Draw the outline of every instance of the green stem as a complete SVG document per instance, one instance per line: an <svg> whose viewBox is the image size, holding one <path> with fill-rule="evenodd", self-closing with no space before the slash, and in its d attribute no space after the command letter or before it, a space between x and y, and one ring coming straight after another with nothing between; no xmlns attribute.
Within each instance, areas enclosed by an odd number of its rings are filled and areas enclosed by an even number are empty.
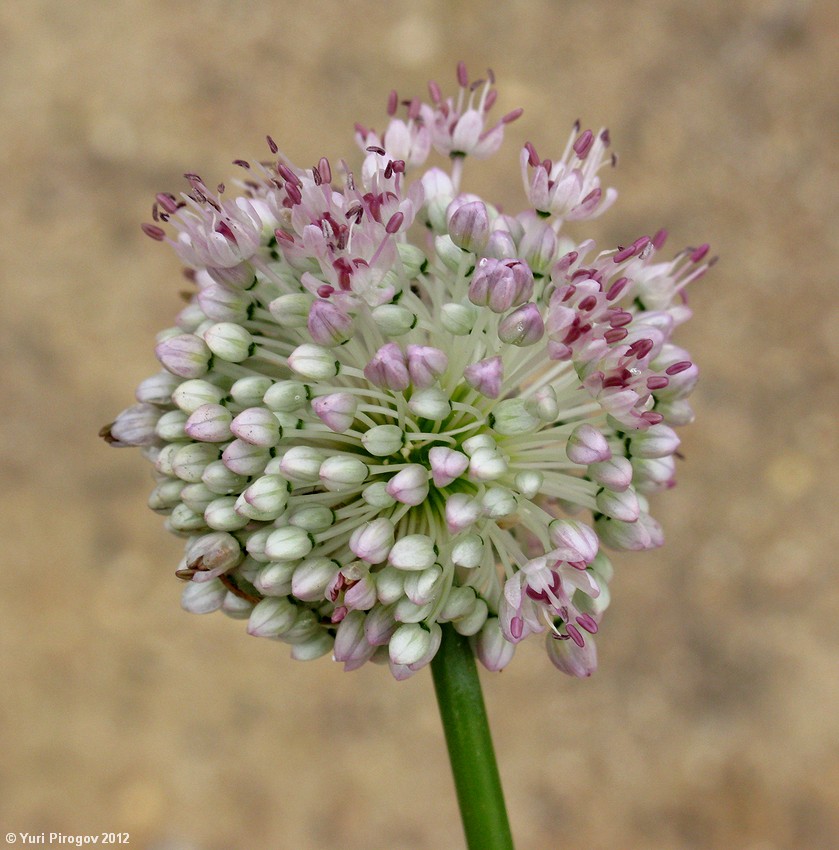
<svg viewBox="0 0 839 850"><path fill-rule="evenodd" d="M458 634L450 624L442 624L442 643L431 664L434 684L447 744L468 850L513 850L513 844L474 655L468 639Z"/></svg>

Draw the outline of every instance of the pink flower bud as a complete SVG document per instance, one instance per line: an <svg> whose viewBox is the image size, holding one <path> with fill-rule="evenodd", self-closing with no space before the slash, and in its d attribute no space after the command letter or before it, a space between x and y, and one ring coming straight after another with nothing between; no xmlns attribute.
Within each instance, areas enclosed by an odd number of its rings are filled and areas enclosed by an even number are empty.
<svg viewBox="0 0 839 850"><path fill-rule="evenodd" d="M502 633L498 617L489 617L477 635L474 643L476 655L485 668L494 672L500 671L511 661L515 651L515 645L507 640Z"/></svg>
<svg viewBox="0 0 839 850"><path fill-rule="evenodd" d="M478 254L486 247L489 237L489 221L487 207L482 201L468 201L464 204L458 199L454 199L447 212L448 228L449 234L455 245L464 250Z"/></svg>
<svg viewBox="0 0 839 850"><path fill-rule="evenodd" d="M418 464L411 464L401 470L388 481L386 491L391 497L404 504L415 506L421 504L427 496L429 491L428 474L426 468Z"/></svg>
<svg viewBox="0 0 839 850"><path fill-rule="evenodd" d="M395 530L390 518L380 517L364 524L354 531L349 540L349 546L352 552L359 558L371 564L384 563L394 543Z"/></svg>
<svg viewBox="0 0 839 850"><path fill-rule="evenodd" d="M448 365L448 356L440 349L428 346L408 345L406 350L407 356L407 366L411 380L415 387L422 388L431 387L434 383L445 371Z"/></svg>
<svg viewBox="0 0 839 850"><path fill-rule="evenodd" d="M469 287L469 300L479 306L489 306L493 312L502 313L517 305L524 303L533 295L534 278L528 265L517 259L498 260L493 258L484 258L479 263Z"/></svg>
<svg viewBox="0 0 839 850"><path fill-rule="evenodd" d="M447 447L435 446L429 450L429 462L431 467L433 480L436 487L441 488L450 484L464 473L469 464L469 458L461 452L453 450Z"/></svg>
<svg viewBox="0 0 839 850"><path fill-rule="evenodd" d="M268 448L278 444L282 433L276 416L264 407L250 407L238 414L230 425L230 429L236 437L250 444Z"/></svg>
<svg viewBox="0 0 839 850"><path fill-rule="evenodd" d="M357 408L357 397L349 393L340 392L314 398L311 403L313 411L331 430L337 433L342 433L350 428L354 420Z"/></svg>
<svg viewBox="0 0 839 850"><path fill-rule="evenodd" d="M182 378L198 378L207 373L212 357L212 353L203 339L192 334L181 334L161 341L155 348L155 353L158 359L169 372Z"/></svg>
<svg viewBox="0 0 839 850"><path fill-rule="evenodd" d="M307 324L310 335L315 343L329 347L335 346L349 339L353 332L353 321L347 313L330 300L318 299L312 305L310 309Z"/></svg>
<svg viewBox="0 0 839 850"><path fill-rule="evenodd" d="M359 668L370 659L376 650L376 646L368 642L365 632L365 614L360 611L352 611L343 618L337 628L333 650L333 656L336 661L344 664L344 670L348 672Z"/></svg>
<svg viewBox="0 0 839 850"><path fill-rule="evenodd" d="M481 517L483 510L481 502L463 493L458 493L450 496L446 501L445 510L446 524L450 534L456 534L470 527Z"/></svg>
<svg viewBox="0 0 839 850"><path fill-rule="evenodd" d="M544 334L544 322L537 306L532 303L528 303L514 310L502 319L498 328L498 336L503 342L521 347L533 345L541 339Z"/></svg>
<svg viewBox="0 0 839 850"><path fill-rule="evenodd" d="M571 563L584 563L589 564L595 559L599 546L598 535L587 525L581 521L569 519L556 519L549 525L549 534L552 544L557 548L549 553L552 558Z"/></svg>
<svg viewBox="0 0 839 850"><path fill-rule="evenodd" d="M630 442L630 453L634 456L644 458L660 458L674 454L680 443L680 439L673 429L663 424L658 424L650 427L633 435Z"/></svg>
<svg viewBox="0 0 839 850"><path fill-rule="evenodd" d="M663 536L660 525L649 514L641 513L638 519L631 523L605 517L598 518L595 523L597 533L603 543L611 548L635 551L650 550L663 544Z"/></svg>
<svg viewBox="0 0 839 850"><path fill-rule="evenodd" d="M568 439L566 450L569 459L574 463L585 465L607 460L611 457L611 450L606 439L600 431L588 423L583 423L575 428Z"/></svg>
<svg viewBox="0 0 839 850"><path fill-rule="evenodd" d="M150 404L136 404L121 412L117 417L116 421L102 431L110 445L119 447L130 446L147 446L152 445L158 441L155 429L161 416L161 411L156 407Z"/></svg>
<svg viewBox="0 0 839 850"><path fill-rule="evenodd" d="M622 456L614 456L608 460L590 464L587 471L588 476L594 481L615 492L621 492L627 488L632 481L633 475L632 465L628 459Z"/></svg>
<svg viewBox="0 0 839 850"><path fill-rule="evenodd" d="M405 355L396 343L387 343L379 349L364 369L364 375L370 382L379 387L396 391L403 391L411 384Z"/></svg>
<svg viewBox="0 0 839 850"><path fill-rule="evenodd" d="M599 491L596 497L596 504L598 511L608 517L630 523L636 521L640 514L640 507L635 491L631 488L627 488L620 492L616 492L606 489Z"/></svg>
<svg viewBox="0 0 839 850"><path fill-rule="evenodd" d="M546 641L547 653L552 663L561 671L572 676L583 678L591 676L597 670L597 654L594 639L587 635L584 643L581 647L572 639L563 640L556 637L553 632L549 632Z"/></svg>
<svg viewBox="0 0 839 850"><path fill-rule="evenodd" d="M503 369L501 356L496 356L478 362L467 367L463 373L464 379L469 386L488 398L496 398L500 395Z"/></svg>

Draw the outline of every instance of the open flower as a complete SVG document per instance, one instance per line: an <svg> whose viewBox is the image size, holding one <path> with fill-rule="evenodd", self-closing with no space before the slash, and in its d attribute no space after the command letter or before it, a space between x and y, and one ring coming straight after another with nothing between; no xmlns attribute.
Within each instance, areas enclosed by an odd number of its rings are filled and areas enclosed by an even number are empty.
<svg viewBox="0 0 839 850"><path fill-rule="evenodd" d="M156 353L165 371L141 383L136 401L102 432L114 446L139 445L154 467L156 485L149 503L187 543L177 576L187 582L182 606L199 614L217 610L248 620L248 633L285 641L296 659L312 659L330 651L350 671L370 660L385 662L399 680L428 664L440 645L441 622L472 638L477 656L490 670L507 665L518 642L534 632L546 634L549 658L563 672L588 676L597 665L594 638L606 607L612 568L601 547L635 550L661 545L661 529L649 513L648 494L672 486L678 439L673 429L693 418L687 399L698 373L688 354L670 340L676 327L689 317L683 288L707 270L706 245L662 262L663 232L602 253L559 232L565 223L597 216L613 203L614 192L599 185L609 133L576 132L557 160L540 160L529 143L520 159L530 208L513 217L459 188L464 158L494 155L518 109L493 123L487 117L496 97L493 78L472 84L461 64L457 97L448 98L432 83L430 104L406 100L403 121L395 93L388 100L391 123L382 135L358 126L356 136L367 154L358 176L335 172L325 158L309 170L294 168L268 139L273 160L236 163L248 173L239 197L227 199L190 174L188 193L159 195L146 234L173 246L197 288L190 304L159 337ZM434 167L409 179L410 169L423 167L432 147L450 158L451 174Z"/></svg>

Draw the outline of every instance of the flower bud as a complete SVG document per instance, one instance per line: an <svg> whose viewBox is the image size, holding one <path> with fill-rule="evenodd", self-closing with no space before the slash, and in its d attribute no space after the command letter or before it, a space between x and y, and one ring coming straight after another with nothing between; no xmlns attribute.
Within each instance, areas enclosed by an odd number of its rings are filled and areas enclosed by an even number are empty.
<svg viewBox="0 0 839 850"><path fill-rule="evenodd" d="M348 430L353 423L358 405L356 396L345 392L340 392L314 398L311 403L314 412L333 432L342 433Z"/></svg>
<svg viewBox="0 0 839 850"><path fill-rule="evenodd" d="M383 481L376 481L364 488L361 495L364 501L368 504L374 507L383 508L391 507L395 503L395 499L387 493L387 482Z"/></svg>
<svg viewBox="0 0 839 850"><path fill-rule="evenodd" d="M466 636L476 635L486 622L488 615L488 607L486 602L482 598L477 598L471 612L462 618L453 621L453 628L460 634Z"/></svg>
<svg viewBox="0 0 839 850"><path fill-rule="evenodd" d="M299 328L306 327L309 313L313 300L311 296L304 293L293 293L280 296L269 303L268 308L275 321L282 327L291 328Z"/></svg>
<svg viewBox="0 0 839 850"><path fill-rule="evenodd" d="M370 659L375 651L376 646L368 642L365 632L365 625L366 615L360 611L351 611L340 623L336 632L333 653L334 660L344 664L344 670L348 672L357 669Z"/></svg>
<svg viewBox="0 0 839 850"><path fill-rule="evenodd" d="M191 413L184 426L185 433L194 440L204 442L225 442L231 439L231 430L232 414L224 406L217 404L204 404Z"/></svg>
<svg viewBox="0 0 839 850"><path fill-rule="evenodd" d="M262 400L267 407L274 411L288 413L296 411L306 406L311 397L310 387L300 382L288 380L274 382L264 394Z"/></svg>
<svg viewBox="0 0 839 850"><path fill-rule="evenodd" d="M448 365L448 356L441 350L430 346L408 345L406 350L407 358L407 365L410 378L415 387L422 388L431 387L434 383L445 371Z"/></svg>
<svg viewBox="0 0 839 850"><path fill-rule="evenodd" d="M142 404L169 405L175 391L182 383L178 377L164 371L144 379L138 386L135 392L136 400Z"/></svg>
<svg viewBox="0 0 839 850"><path fill-rule="evenodd" d="M484 557L485 547L484 542L478 534L472 533L459 538L453 547L451 553L451 560L454 565L470 569L474 568L480 565Z"/></svg>
<svg viewBox="0 0 839 850"><path fill-rule="evenodd" d="M432 538L422 534L413 534L400 538L392 547L388 557L388 563L399 569L406 570L424 570L433 565L437 557L437 549Z"/></svg>
<svg viewBox="0 0 839 850"><path fill-rule="evenodd" d="M491 258L484 258L479 263L469 286L468 294L471 302L479 306L488 306L494 313L502 313L527 301L533 295L534 283L533 275L527 264L517 259L498 260Z"/></svg>
<svg viewBox="0 0 839 850"><path fill-rule="evenodd" d="M206 465L201 475L201 482L210 490L218 495L228 495L241 492L247 481L247 477L236 474L227 468L223 461L215 460Z"/></svg>
<svg viewBox="0 0 839 850"><path fill-rule="evenodd" d="M591 563L597 553L599 545L598 536L590 527L581 521L569 519L556 519L549 524L549 536L552 543L557 549L550 554L555 558L572 563Z"/></svg>
<svg viewBox="0 0 839 850"><path fill-rule="evenodd" d="M296 565L294 561L279 562L269 563L261 568L254 578L253 584L261 593L271 597L287 597L291 592L291 580Z"/></svg>
<svg viewBox="0 0 839 850"><path fill-rule="evenodd" d="M544 474L536 470L526 470L517 474L515 480L516 487L524 498L532 500L539 492L544 482Z"/></svg>
<svg viewBox="0 0 839 850"><path fill-rule="evenodd" d="M314 342L321 346L332 347L340 344L351 338L353 331L353 321L347 313L330 300L318 299L312 305L308 316L307 325L309 333Z"/></svg>
<svg viewBox="0 0 839 850"><path fill-rule="evenodd" d="M441 488L450 484L462 475L469 465L469 458L461 452L442 446L434 446L429 451L428 457L431 468L433 481L436 487Z"/></svg>
<svg viewBox="0 0 839 850"><path fill-rule="evenodd" d="M663 543L663 535L659 524L647 514L642 513L635 522L629 523L603 516L598 518L595 522L595 528L599 537L605 545L611 548L633 551L640 551L656 548Z"/></svg>
<svg viewBox="0 0 839 850"><path fill-rule="evenodd" d="M241 515L257 521L272 521L278 518L285 509L288 500L289 490L289 483L283 478L277 475L263 475L251 483L241 494L236 504L236 511Z"/></svg>
<svg viewBox="0 0 839 850"><path fill-rule="evenodd" d="M481 503L477 500L464 493L456 493L446 498L445 509L446 526L451 534L456 534L470 527L481 517L483 511Z"/></svg>
<svg viewBox="0 0 839 850"><path fill-rule="evenodd" d="M472 454L469 461L469 471L472 478L481 481L488 481L495 480L506 474L508 467L506 460L496 448L485 447L476 449Z"/></svg>
<svg viewBox="0 0 839 850"><path fill-rule="evenodd" d="M528 412L525 400L521 398L511 398L496 404L488 418L488 423L493 430L502 435L512 436L532 433L542 426L542 420Z"/></svg>
<svg viewBox="0 0 839 850"><path fill-rule="evenodd" d="M430 631L425 625L418 623L407 623L398 627L388 643L390 660L395 664L408 665L419 662L431 647L432 640Z"/></svg>
<svg viewBox="0 0 839 850"><path fill-rule="evenodd" d="M185 431L186 422L188 418L186 414L179 410L172 410L160 415L155 426L155 433L159 439L169 442L183 441L189 439ZM119 435L121 428L121 424L115 423Z"/></svg>
<svg viewBox="0 0 839 850"><path fill-rule="evenodd" d="M201 378L208 370L212 357L212 353L205 341L199 337L192 334L180 334L163 339L155 348L155 353L158 359L167 371L182 378Z"/></svg>
<svg viewBox="0 0 839 850"><path fill-rule="evenodd" d="M480 200L463 203L457 197L450 205L447 211L447 226L452 242L461 249L478 254L486 247L489 237L489 218L486 204Z"/></svg>
<svg viewBox="0 0 839 850"><path fill-rule="evenodd" d="M188 545L185 557L185 567L189 570L196 570L192 580L198 582L206 582L233 569L241 562L243 555L241 548L237 540L228 533L217 532L200 536Z"/></svg>
<svg viewBox="0 0 839 850"><path fill-rule="evenodd" d="M356 529L350 537L349 546L352 552L359 558L371 564L384 563L394 543L395 535L395 527L389 518L379 517Z"/></svg>
<svg viewBox="0 0 839 850"><path fill-rule="evenodd" d="M244 410L235 417L230 426L231 432L238 438L252 445L267 448L277 445L283 433L276 416L264 407L252 407Z"/></svg>
<svg viewBox="0 0 839 850"><path fill-rule="evenodd" d="M320 468L326 457L325 453L318 449L310 446L294 446L286 451L280 463L280 468L284 476L293 481L308 484L315 483L318 479Z"/></svg>
<svg viewBox="0 0 839 850"><path fill-rule="evenodd" d="M558 240L550 224L540 224L540 220L530 221L519 244L520 255L527 261L534 274L547 275L555 259L558 249Z"/></svg>
<svg viewBox="0 0 839 850"><path fill-rule="evenodd" d="M390 605L397 602L404 594L404 582L405 574L399 570L391 566L387 566L376 573L374 578L376 586L376 590L378 598L382 605Z"/></svg>
<svg viewBox="0 0 839 850"><path fill-rule="evenodd" d="M341 492L353 490L365 481L369 472L367 465L361 460L353 456L339 454L327 457L320 466L319 477L322 484L326 489L335 492Z"/></svg>
<svg viewBox="0 0 839 850"><path fill-rule="evenodd" d="M631 462L624 456L614 456L608 460L590 464L587 471L588 477L593 481L600 484L614 492L621 492L627 489L632 481L633 475L633 468Z"/></svg>
<svg viewBox="0 0 839 850"><path fill-rule="evenodd" d="M197 483L201 481L204 470L210 462L218 459L218 447L212 444L187 444L178 449L172 461L172 468L175 475L183 481L190 483Z"/></svg>
<svg viewBox="0 0 839 850"><path fill-rule="evenodd" d="M181 501L181 491L186 486L183 481L175 478L168 478L158 483L148 498L148 504L151 510L160 513L167 513Z"/></svg>
<svg viewBox="0 0 839 850"><path fill-rule="evenodd" d="M373 309L372 316L377 326L386 337L397 337L406 334L416 326L418 320L417 315L405 307L397 304L383 304ZM408 247L406 244L398 247Z"/></svg>
<svg viewBox="0 0 839 850"><path fill-rule="evenodd" d="M248 312L253 303L252 297L245 292L232 290L227 287L216 284L211 284L201 287L197 293L197 301L203 314L212 321L242 323L248 320Z"/></svg>
<svg viewBox="0 0 839 850"><path fill-rule="evenodd" d="M284 526L273 531L267 539L265 546L265 553L274 561L293 561L306 557L313 548L313 541L309 533L302 529L295 526Z"/></svg>
<svg viewBox="0 0 839 850"><path fill-rule="evenodd" d="M364 625L366 639L373 646L382 646L388 643L398 625L394 619L392 606L377 605L367 614Z"/></svg>
<svg viewBox="0 0 839 850"><path fill-rule="evenodd" d="M253 352L255 345L253 338L247 330L239 325L227 322L221 322L213 325L203 332L203 339L214 355L227 362L237 363L247 359Z"/></svg>
<svg viewBox="0 0 839 850"><path fill-rule="evenodd" d="M228 591L222 603L221 610L225 615L233 619L243 620L249 618L255 603L232 592Z"/></svg>
<svg viewBox="0 0 839 850"><path fill-rule="evenodd" d="M160 409L150 404L141 403L132 406L121 412L109 429L111 444L119 446L150 446L158 441L157 427L161 416Z"/></svg>
<svg viewBox="0 0 839 850"><path fill-rule="evenodd" d="M183 381L173 392L171 396L171 401L187 414L191 414L203 405L210 404L219 404L227 393L219 387L205 380L197 379Z"/></svg>
<svg viewBox="0 0 839 850"><path fill-rule="evenodd" d="M402 391L408 388L410 381L405 355L396 343L387 343L379 349L364 369L364 375L372 383L381 388L396 391Z"/></svg>
<svg viewBox="0 0 839 850"><path fill-rule="evenodd" d="M217 578L204 583L189 582L184 588L181 599L181 607L189 613L202 614L212 613L220 608L227 593L227 589Z"/></svg>
<svg viewBox="0 0 839 850"><path fill-rule="evenodd" d="M675 480L675 463L673 455L660 458L650 459L633 457L631 463L633 474L633 480L638 491L644 493L651 493L660 491L674 486Z"/></svg>
<svg viewBox="0 0 839 850"><path fill-rule="evenodd" d="M258 406L262 401L264 395L268 389L273 383L272 379L266 376L257 375L253 375L236 380L230 390L230 396L240 405L244 407L249 407Z"/></svg>
<svg viewBox="0 0 839 850"><path fill-rule="evenodd" d="M453 198L455 190L450 176L440 168L429 168L422 176L421 181L424 192L424 196L430 223L436 232L444 231L446 224L446 211Z"/></svg>
<svg viewBox="0 0 839 850"><path fill-rule="evenodd" d="M473 305L450 302L443 305L440 316L440 320L444 329L455 336L465 336L470 334L475 324L477 317L477 310Z"/></svg>
<svg viewBox="0 0 839 850"><path fill-rule="evenodd" d="M603 489L596 494L596 505L599 512L609 517L627 522L633 522L639 518L640 509L635 491L631 487L619 492Z"/></svg>
<svg viewBox="0 0 839 850"><path fill-rule="evenodd" d="M269 597L260 600L251 612L247 627L248 634L257 637L278 637L289 631L293 626L297 618L298 608L286 598Z"/></svg>
<svg viewBox="0 0 839 850"><path fill-rule="evenodd" d="M329 350L318 345L310 344L303 344L294 349L288 358L288 365L295 373L304 379L318 381L335 377L340 369L340 364Z"/></svg>
<svg viewBox="0 0 839 850"><path fill-rule="evenodd" d="M611 450L606 439L600 431L588 423L583 423L575 428L569 437L566 447L566 452L569 459L574 463L585 465L608 460L611 456Z"/></svg>
<svg viewBox="0 0 839 850"><path fill-rule="evenodd" d="M443 390L437 387L432 387L423 389L418 389L413 392L407 406L415 416L435 421L440 421L446 418L452 411L450 400Z"/></svg>
<svg viewBox="0 0 839 850"><path fill-rule="evenodd" d="M252 560L261 564L267 563L270 559L265 553L265 544L269 535L273 532L274 527L264 527L250 533L245 540L245 549Z"/></svg>
<svg viewBox="0 0 839 850"><path fill-rule="evenodd" d="M398 426L389 424L376 426L366 431L362 436L361 441L368 452L377 457L386 457L402 449L404 445L404 433Z"/></svg>
<svg viewBox="0 0 839 850"><path fill-rule="evenodd" d="M327 599L326 589L335 576L339 569L339 565L333 560L323 557L317 557L304 560L295 567L292 577L292 592L295 597L303 601L314 602Z"/></svg>
<svg viewBox="0 0 839 850"><path fill-rule="evenodd" d="M674 454L680 443L680 439L673 429L663 424L652 425L647 430L634 433L630 441L630 452L632 456L643 458L660 458Z"/></svg>
<svg viewBox="0 0 839 850"><path fill-rule="evenodd" d="M397 681L401 681L409 677L429 663L438 651L442 638L442 632L440 627L436 622L431 624L430 629L430 640L424 654L414 662L409 664L396 664L391 657L389 665L391 673Z"/></svg>
<svg viewBox="0 0 839 850"><path fill-rule="evenodd" d="M222 460L228 468L235 473L250 477L262 474L270 457L268 449L252 445L236 438L224 450L222 454Z"/></svg>
<svg viewBox="0 0 839 850"><path fill-rule="evenodd" d="M514 493L505 487L497 486L493 486L488 489L481 499L485 514L490 518L494 520L513 515L516 511L518 507L518 502Z"/></svg>
<svg viewBox="0 0 839 850"><path fill-rule="evenodd" d="M471 458L474 453L480 449L487 448L492 449L494 453L499 451L498 444L493 436L487 433L480 433L463 441L462 446L463 451Z"/></svg>
<svg viewBox="0 0 839 850"><path fill-rule="evenodd" d="M377 600L375 579L368 572L364 572L349 585L344 592L344 606L351 610L369 610L376 604Z"/></svg>
<svg viewBox="0 0 839 850"><path fill-rule="evenodd" d="M597 670L597 656L596 647L593 637L586 636L583 646L579 646L574 640L557 639L550 631L545 641L548 655L555 667L566 674L581 678L589 677Z"/></svg>
<svg viewBox="0 0 839 850"><path fill-rule="evenodd" d="M405 275L409 280L415 279L427 264L427 258L424 251L420 248L409 243L397 243L397 253L402 264Z"/></svg>
<svg viewBox="0 0 839 850"><path fill-rule="evenodd" d="M288 523L303 529L313 534L321 533L331 527L335 521L335 512L325 505L310 503L298 507L291 511L287 517Z"/></svg>
<svg viewBox="0 0 839 850"><path fill-rule="evenodd" d="M437 618L442 621L451 621L465 617L473 611L477 600L476 594L472 587L465 586L453 585L449 590L444 604Z"/></svg>
<svg viewBox="0 0 839 850"><path fill-rule="evenodd" d="M511 661L515 651L515 645L506 640L501 630L499 619L495 617L489 617L477 634L474 645L476 655L485 668L494 672L500 671Z"/></svg>
<svg viewBox="0 0 839 850"><path fill-rule="evenodd" d="M478 362L467 367L463 373L464 379L469 386L488 398L499 398L503 373L502 357L496 356Z"/></svg>
<svg viewBox="0 0 839 850"><path fill-rule="evenodd" d="M449 270L458 273L461 265L467 257L464 253L452 240L453 239L447 234L435 236L434 243L434 250L441 263Z"/></svg>
<svg viewBox="0 0 839 850"><path fill-rule="evenodd" d="M206 508L204 512L204 519L209 527L221 531L237 531L247 525L250 519L239 514L235 510L237 499L234 495L215 498Z"/></svg>
<svg viewBox="0 0 839 850"><path fill-rule="evenodd" d="M317 627L316 626L311 636L292 645L290 653L291 658L298 661L307 661L314 660L326 654L332 650L334 644L334 640L328 633ZM289 639L285 635L284 640Z"/></svg>
<svg viewBox="0 0 839 850"><path fill-rule="evenodd" d="M402 469L388 481L386 488L388 494L401 503L414 506L421 504L426 498L429 492L428 471L424 466L417 464L410 464Z"/></svg>
<svg viewBox="0 0 839 850"><path fill-rule="evenodd" d="M214 493L201 482L188 484L184 485L183 482L178 482L182 487L180 496L182 501L189 509L198 514L203 514L209 504L219 496Z"/></svg>
<svg viewBox="0 0 839 850"><path fill-rule="evenodd" d="M502 342L520 347L525 347L535 344L544 336L544 322L537 306L531 302L517 308L505 316L499 324L498 335Z"/></svg>
<svg viewBox="0 0 839 850"><path fill-rule="evenodd" d="M185 504L181 503L174 507L166 522L166 527L177 533L184 533L201 532L206 531L207 527L203 514L195 512L188 508Z"/></svg>
<svg viewBox="0 0 839 850"><path fill-rule="evenodd" d="M434 600L438 593L443 576L442 566L434 565L426 570L408 573L405 578L404 589L405 594L415 605L425 605Z"/></svg>

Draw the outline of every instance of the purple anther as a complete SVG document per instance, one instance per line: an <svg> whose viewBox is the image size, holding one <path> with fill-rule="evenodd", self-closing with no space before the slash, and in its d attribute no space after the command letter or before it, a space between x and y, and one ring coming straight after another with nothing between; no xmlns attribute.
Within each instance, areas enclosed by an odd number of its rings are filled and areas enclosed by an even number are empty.
<svg viewBox="0 0 839 850"><path fill-rule="evenodd" d="M484 99L483 112L488 113L496 101L497 99L498 93L496 89L491 89L487 94ZM473 83L473 88L475 87Z"/></svg>
<svg viewBox="0 0 839 850"><path fill-rule="evenodd" d="M176 212L179 207L179 204L173 196L167 193L158 193L156 196L156 201L167 213L172 214Z"/></svg>
<svg viewBox="0 0 839 850"><path fill-rule="evenodd" d="M642 236L635 240L636 241L632 244L637 252L641 252L646 246L650 244L651 240L649 236Z"/></svg>
<svg viewBox="0 0 839 850"><path fill-rule="evenodd" d="M528 153L528 164L532 167L536 167L540 165L540 161L534 145L528 141L524 146Z"/></svg>
<svg viewBox="0 0 839 850"><path fill-rule="evenodd" d="M575 626L571 624L566 624L566 630L569 636L578 647L584 647L585 641L583 637Z"/></svg>
<svg viewBox="0 0 839 850"><path fill-rule="evenodd" d="M405 173L406 165L404 160L395 160L390 164L394 173L400 174Z"/></svg>
<svg viewBox="0 0 839 850"><path fill-rule="evenodd" d="M604 333L604 338L607 343L614 344L626 338L628 331L624 328L614 328Z"/></svg>
<svg viewBox="0 0 839 850"><path fill-rule="evenodd" d="M277 228L274 232L274 235L278 242L283 242L289 245L294 245L294 239L292 235L281 229Z"/></svg>
<svg viewBox="0 0 839 850"><path fill-rule="evenodd" d="M690 255L690 259L693 263L697 263L701 261L707 254L710 248L709 244L705 243L694 250Z"/></svg>
<svg viewBox="0 0 839 850"><path fill-rule="evenodd" d="M647 388L651 390L658 390L667 387L669 383L669 378L663 376L652 376L647 379L646 384Z"/></svg>
<svg viewBox="0 0 839 850"><path fill-rule="evenodd" d="M457 77L459 85L464 88L468 87L469 83L469 80L465 62L461 60L458 62L457 69Z"/></svg>
<svg viewBox="0 0 839 850"><path fill-rule="evenodd" d="M516 616L511 618L510 625L510 633L515 640L519 640L522 636L523 632L523 622L522 618Z"/></svg>
<svg viewBox="0 0 839 850"><path fill-rule="evenodd" d="M573 145L573 149L579 159L584 160L590 151L594 141L594 136L591 130L587 130L580 135Z"/></svg>
<svg viewBox="0 0 839 850"><path fill-rule="evenodd" d="M606 301L613 301L618 298L629 283L629 279L624 276L613 283L609 288L606 294Z"/></svg>
<svg viewBox="0 0 839 850"><path fill-rule="evenodd" d="M653 246L656 250L660 250L663 246L668 236L668 231L663 228L658 230L652 239Z"/></svg>
<svg viewBox="0 0 839 850"><path fill-rule="evenodd" d="M379 155L385 155L386 151L380 146L371 145L366 148L367 152L375 153Z"/></svg>
<svg viewBox="0 0 839 850"><path fill-rule="evenodd" d="M671 365L665 369L665 374L671 376L678 374L690 368L692 365L691 361L686 360L684 361L680 361Z"/></svg>
<svg viewBox="0 0 839 850"><path fill-rule="evenodd" d="M141 227L144 233L151 238L157 241L163 241L165 238L165 231L161 228L153 224L143 223Z"/></svg>
<svg viewBox="0 0 839 850"><path fill-rule="evenodd" d="M604 146L608 146L611 142L610 135L608 128L604 128L604 130L600 134L600 138L604 145Z"/></svg>
<svg viewBox="0 0 839 850"><path fill-rule="evenodd" d="M277 145L271 136L267 134L266 138L269 148L272 154L277 154L279 149Z"/></svg>
<svg viewBox="0 0 839 850"><path fill-rule="evenodd" d="M594 295L589 295L581 300L578 306L578 310L585 312L588 312L594 309L597 305L597 297Z"/></svg>
<svg viewBox="0 0 839 850"><path fill-rule="evenodd" d="M586 631L592 634L596 634L598 630L598 626L597 623L591 615L587 613L583 613L576 617L577 624Z"/></svg>
<svg viewBox="0 0 839 850"><path fill-rule="evenodd" d="M249 162L245 160L241 159L235 159L232 164L246 169L250 169L251 167Z"/></svg>
<svg viewBox="0 0 839 850"><path fill-rule="evenodd" d="M654 411L646 411L640 415L640 418L647 422L650 425L656 425L662 422L664 418L662 414L658 412Z"/></svg>
<svg viewBox="0 0 839 850"><path fill-rule="evenodd" d="M317 290L318 297L325 299L330 297L335 291L334 287L327 284L320 285Z"/></svg>
<svg viewBox="0 0 839 850"><path fill-rule="evenodd" d="M630 356L634 356L639 360L643 359L649 354L652 349L654 344L652 339L646 338L642 338L631 344L627 353Z"/></svg>
<svg viewBox="0 0 839 850"><path fill-rule="evenodd" d="M633 316L630 312L625 310L615 309L610 315L609 323L612 328L622 328L631 323Z"/></svg>
<svg viewBox="0 0 839 850"><path fill-rule="evenodd" d="M387 108L387 114L392 117L396 112L398 104L398 96L396 90L391 90L388 97Z"/></svg>
<svg viewBox="0 0 839 850"><path fill-rule="evenodd" d="M301 186L302 184L299 177L284 163L278 163L277 170L281 177L289 184L297 186Z"/></svg>
<svg viewBox="0 0 839 850"><path fill-rule="evenodd" d="M391 217L387 223L385 229L388 234L396 234L400 229L404 221L404 214L401 212L396 212Z"/></svg>
<svg viewBox="0 0 839 850"><path fill-rule="evenodd" d="M438 85L435 81L431 80L428 84L428 89L432 100L435 104L439 104L442 99L442 93Z"/></svg>

